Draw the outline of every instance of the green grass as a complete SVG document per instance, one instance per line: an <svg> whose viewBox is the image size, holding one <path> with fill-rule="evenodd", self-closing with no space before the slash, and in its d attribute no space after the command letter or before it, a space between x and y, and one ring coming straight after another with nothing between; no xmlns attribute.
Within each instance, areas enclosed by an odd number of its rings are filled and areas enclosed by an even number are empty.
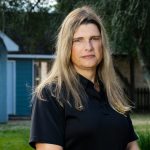
<svg viewBox="0 0 150 150"><path fill-rule="evenodd" d="M0 150L31 150L30 146L28 145L29 135L29 121L10 121L6 124L0 124Z"/></svg>
<svg viewBox="0 0 150 150"><path fill-rule="evenodd" d="M30 121L10 121L6 124L0 124L0 150L32 150L28 143L29 139L29 135ZM131 116L134 126L135 130L137 133L139 137L139 138L138 142L141 149L142 150L150 150L150 114L135 114Z"/></svg>
<svg viewBox="0 0 150 150"><path fill-rule="evenodd" d="M141 149L142 150L150 150L150 114L135 114L131 116L134 126L134 128L137 133L139 137L138 143Z"/></svg>

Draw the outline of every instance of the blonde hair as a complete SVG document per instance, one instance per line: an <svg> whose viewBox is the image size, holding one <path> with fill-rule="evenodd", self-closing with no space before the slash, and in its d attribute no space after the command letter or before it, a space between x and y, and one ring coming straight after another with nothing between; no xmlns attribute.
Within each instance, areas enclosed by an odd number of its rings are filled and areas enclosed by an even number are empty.
<svg viewBox="0 0 150 150"><path fill-rule="evenodd" d="M125 98L123 90L120 85L115 72L110 52L109 42L107 36L105 29L102 23L102 21L90 7L86 6L83 7L79 8L78 8L72 11L64 20L60 28L60 30L57 38L56 49L56 58L50 72L49 72L48 76L43 82L39 84L35 91L38 96L41 97L42 93L42 89L47 85L55 84L55 89L51 90L51 94L60 102L61 102L61 98L60 94L63 86L65 86L66 91L72 96L74 100L74 104L76 109L80 110L80 108L83 108L83 100L85 99L86 95L84 90L80 84L78 79L77 74L71 62L71 53L73 36L75 32L76 29L82 24L83 24L84 20L91 20L96 24L100 31L102 39L103 57L103 59L97 69L98 76L103 83L106 90L107 95L109 104L111 105L113 109L114 109L120 113L125 114L125 112L129 111L130 107L127 102L126 98Z"/></svg>

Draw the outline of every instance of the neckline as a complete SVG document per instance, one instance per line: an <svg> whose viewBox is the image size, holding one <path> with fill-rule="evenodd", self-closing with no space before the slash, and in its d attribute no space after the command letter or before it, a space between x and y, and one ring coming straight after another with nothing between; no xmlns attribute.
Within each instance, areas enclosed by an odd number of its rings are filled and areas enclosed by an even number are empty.
<svg viewBox="0 0 150 150"><path fill-rule="evenodd" d="M82 86L86 89L87 87L91 86L98 92L99 92L104 89L104 86L101 80L98 78L97 81L99 85L99 91L96 90L94 86L95 86L94 83L82 75L78 73L79 80Z"/></svg>

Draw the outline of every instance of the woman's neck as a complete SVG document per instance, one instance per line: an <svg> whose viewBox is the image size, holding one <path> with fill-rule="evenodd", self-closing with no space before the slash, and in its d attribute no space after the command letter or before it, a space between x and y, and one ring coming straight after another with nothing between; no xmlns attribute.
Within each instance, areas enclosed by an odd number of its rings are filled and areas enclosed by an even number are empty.
<svg viewBox="0 0 150 150"><path fill-rule="evenodd" d="M96 71L86 70L81 70L83 71L77 70L75 71L78 71L76 72L80 74L92 82L95 83L96 77Z"/></svg>
<svg viewBox="0 0 150 150"><path fill-rule="evenodd" d="M81 70L83 71L77 70L76 69L77 73L78 73L86 78L91 81L94 85L95 90L99 92L100 90L99 82L98 81L96 77L96 71L86 70Z"/></svg>

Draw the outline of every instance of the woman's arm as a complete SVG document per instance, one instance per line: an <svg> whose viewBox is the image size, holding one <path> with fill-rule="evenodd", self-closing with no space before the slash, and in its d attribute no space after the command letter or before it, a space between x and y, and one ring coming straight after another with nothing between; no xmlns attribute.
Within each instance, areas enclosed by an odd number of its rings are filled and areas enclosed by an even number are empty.
<svg viewBox="0 0 150 150"><path fill-rule="evenodd" d="M39 143L37 143L36 146L36 150L63 150L62 146L57 145L53 144Z"/></svg>
<svg viewBox="0 0 150 150"><path fill-rule="evenodd" d="M45 87L43 90L43 97L41 97L45 100L42 100L38 97L35 95L32 108L31 126L30 133L30 139L29 144L34 148L36 147L37 150L63 150L62 148L64 143L65 133L65 113L64 109L56 100L51 94L49 91L49 89Z"/></svg>
<svg viewBox="0 0 150 150"><path fill-rule="evenodd" d="M140 150L138 145L136 141L135 141L128 143L126 150Z"/></svg>

